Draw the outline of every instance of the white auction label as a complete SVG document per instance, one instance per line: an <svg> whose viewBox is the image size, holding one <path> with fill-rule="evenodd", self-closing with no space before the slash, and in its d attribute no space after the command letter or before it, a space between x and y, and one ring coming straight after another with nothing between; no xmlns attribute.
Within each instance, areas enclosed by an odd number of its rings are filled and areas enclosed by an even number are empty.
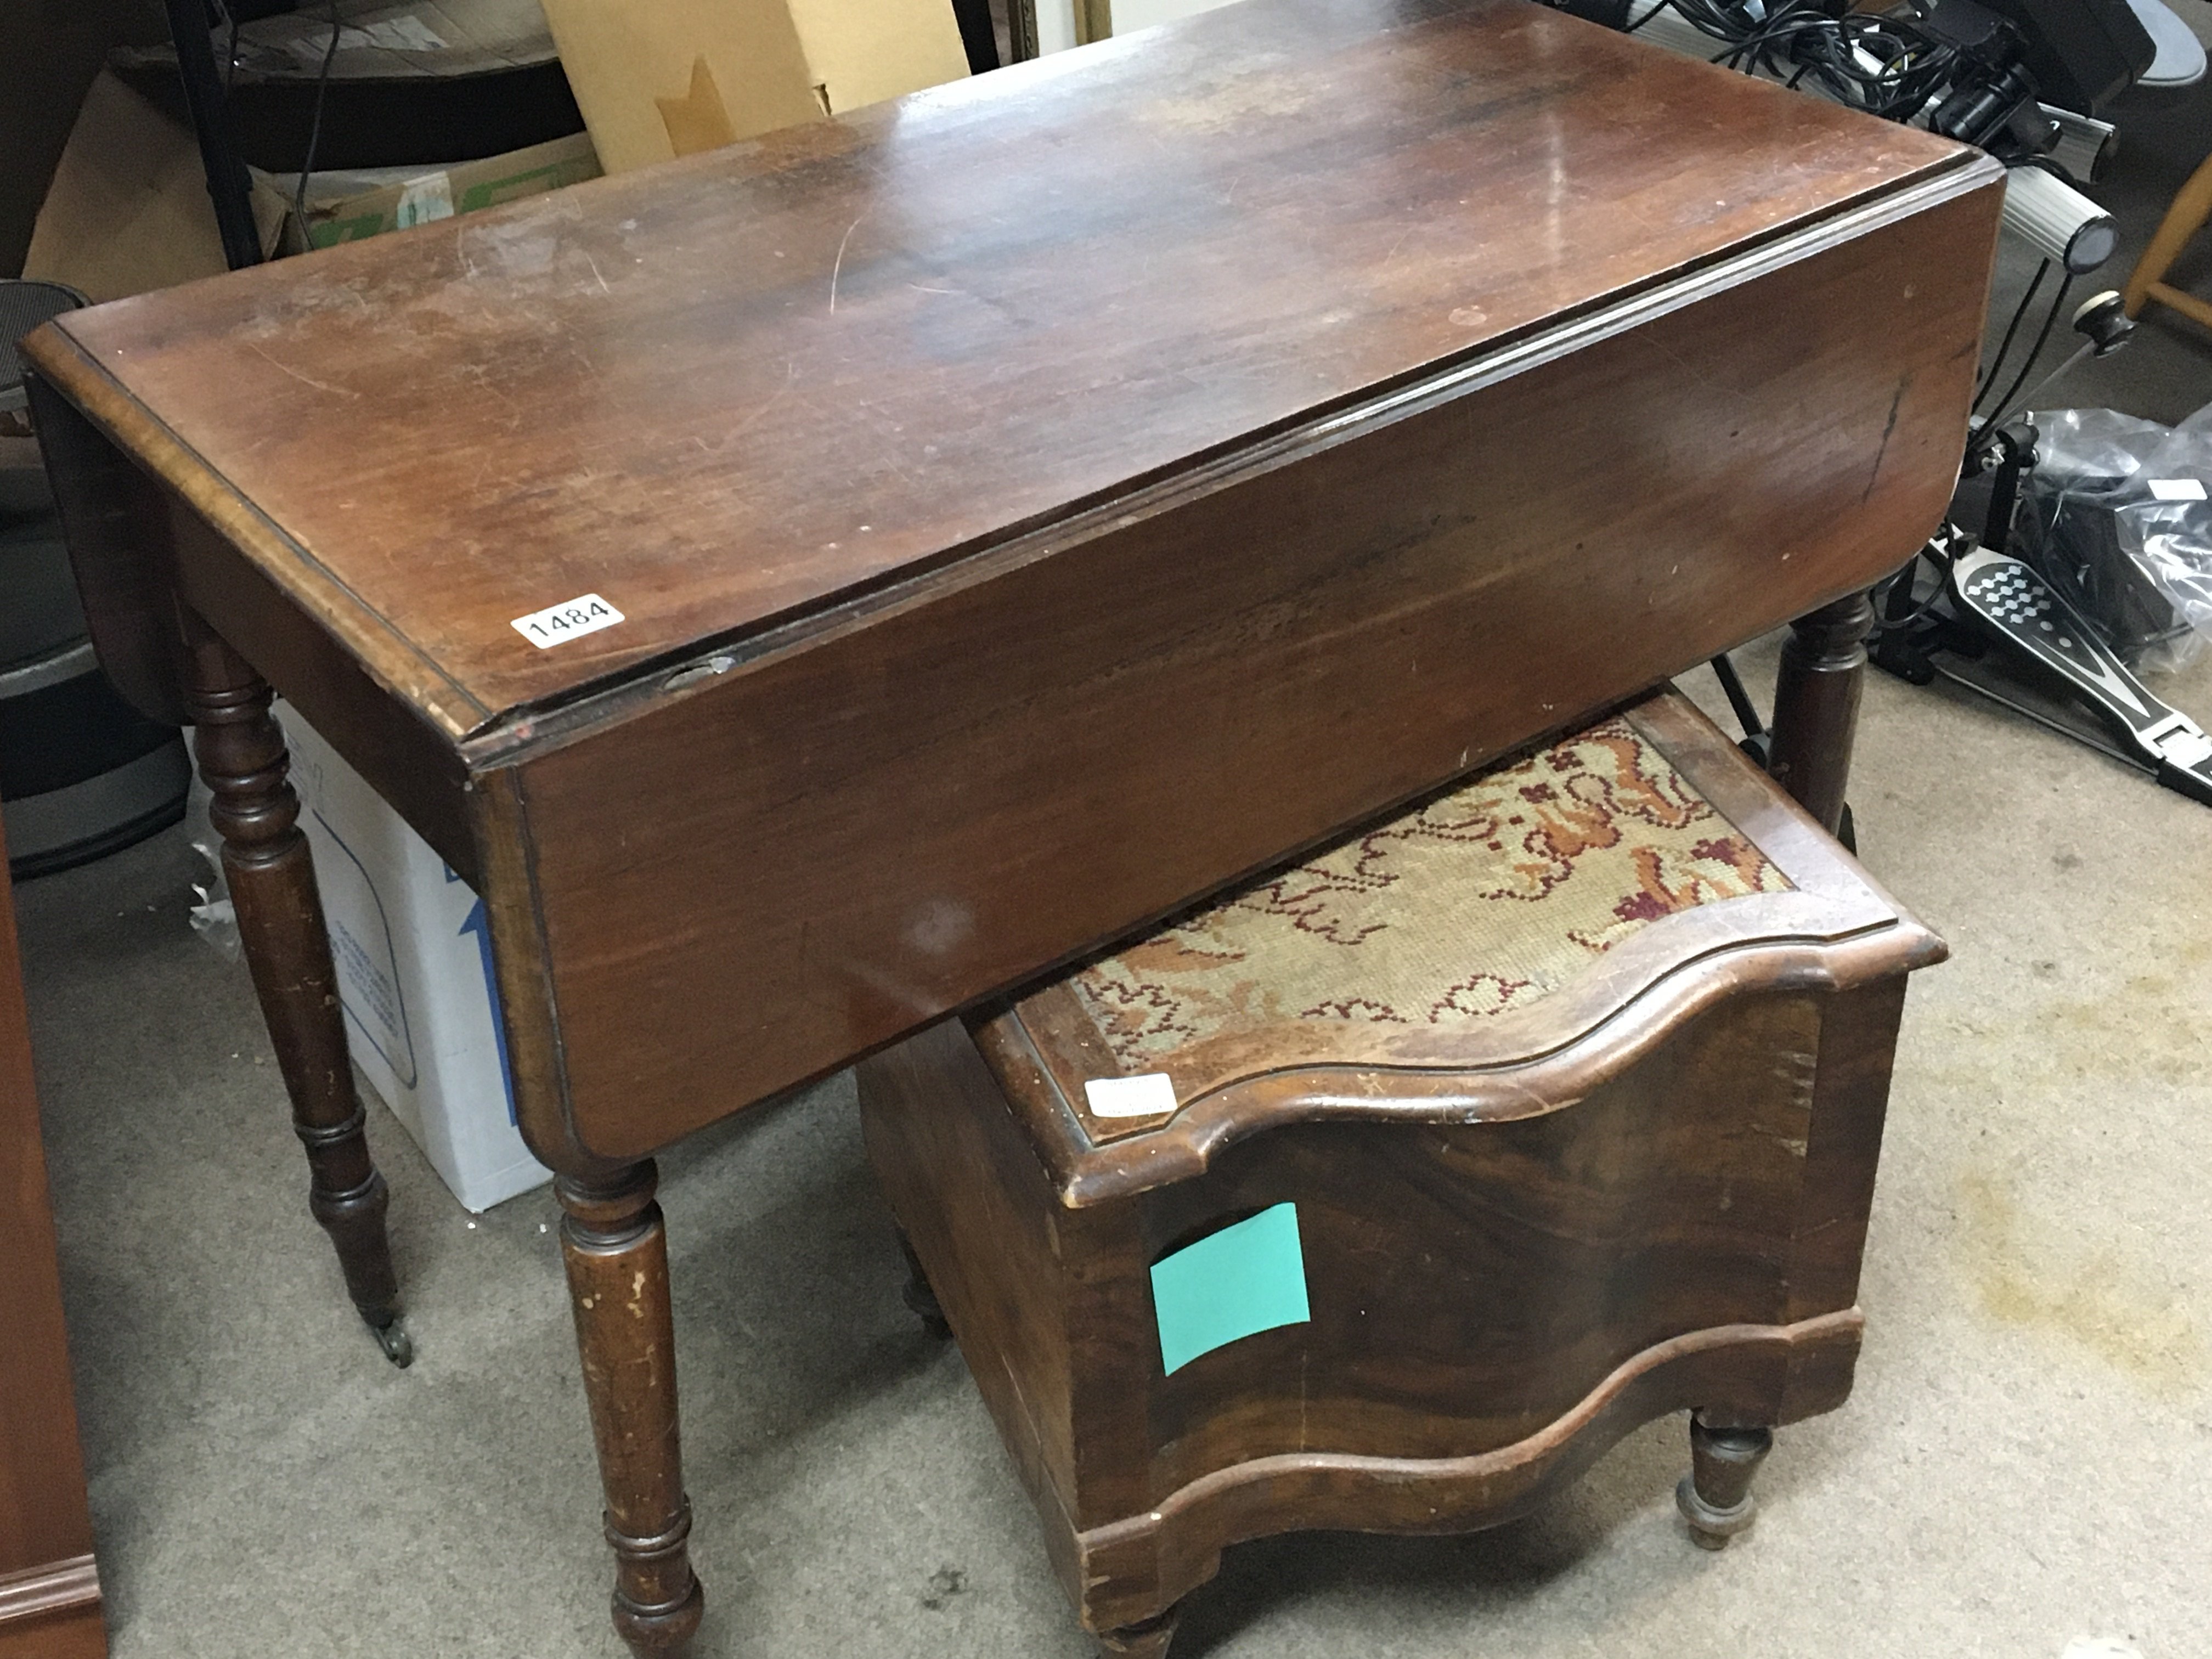
<svg viewBox="0 0 2212 1659"><path fill-rule="evenodd" d="M1092 1116L1102 1118L1132 1118L1172 1115L1179 1108L1171 1079L1164 1073L1086 1080L1085 1086L1088 1109Z"/></svg>
<svg viewBox="0 0 2212 1659"><path fill-rule="evenodd" d="M549 648L624 621L624 616L600 596L592 593L514 619L511 625L539 648Z"/></svg>
<svg viewBox="0 0 2212 1659"><path fill-rule="evenodd" d="M2155 499L2165 501L2203 501L2208 499L2207 489L2203 482L2192 478L2154 479L2149 481L2149 487Z"/></svg>

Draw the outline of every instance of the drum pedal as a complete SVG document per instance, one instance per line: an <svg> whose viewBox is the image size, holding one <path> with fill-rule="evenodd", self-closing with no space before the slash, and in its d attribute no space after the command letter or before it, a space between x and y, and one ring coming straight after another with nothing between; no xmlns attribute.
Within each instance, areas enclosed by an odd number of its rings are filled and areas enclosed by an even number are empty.
<svg viewBox="0 0 2212 1659"><path fill-rule="evenodd" d="M1978 546L1955 558L1949 574L1949 595L1959 615L1995 636L2095 714L2164 785L2203 804L2212 805L2212 740L2195 721L2162 702L2139 682L2061 593L2021 559Z"/></svg>

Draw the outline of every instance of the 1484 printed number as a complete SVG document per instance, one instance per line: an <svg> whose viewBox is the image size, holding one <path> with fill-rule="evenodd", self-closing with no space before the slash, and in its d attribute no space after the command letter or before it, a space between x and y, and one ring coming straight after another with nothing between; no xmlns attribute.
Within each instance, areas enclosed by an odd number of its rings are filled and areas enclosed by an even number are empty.
<svg viewBox="0 0 2212 1659"><path fill-rule="evenodd" d="M512 626L538 648L549 648L624 621L623 614L594 592L514 619Z"/></svg>

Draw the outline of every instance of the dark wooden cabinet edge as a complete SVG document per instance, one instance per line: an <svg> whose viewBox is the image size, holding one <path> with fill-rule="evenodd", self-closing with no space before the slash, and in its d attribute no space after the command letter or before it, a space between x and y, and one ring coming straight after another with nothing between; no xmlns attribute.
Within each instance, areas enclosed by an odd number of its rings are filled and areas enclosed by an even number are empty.
<svg viewBox="0 0 2212 1659"><path fill-rule="evenodd" d="M0 1237L6 1240L7 1271L0 1279L0 1659L105 1659L106 1649L100 1588L69 1361L61 1289L11 896L0 888Z"/></svg>
<svg viewBox="0 0 2212 1659"><path fill-rule="evenodd" d="M1833 1409L1847 1398L1864 1328L1864 1314L1853 1306L1783 1325L1736 1325L1686 1333L1632 1355L1553 1424L1517 1443L1464 1458L1397 1459L1307 1454L1270 1456L1219 1470L1182 1487L1151 1511L1079 1534L1073 1570L1084 1585L1109 1582L1146 1586L1146 1592L1101 1605L1079 1594L1074 1599L1095 1627L1130 1625L1159 1614L1217 1574L1223 1550L1279 1528L1244 1519L1248 1496L1263 1514L1279 1513L1285 1484L1307 1487L1304 1528L1437 1534L1487 1528L1528 1514L1634 1429L1673 1411L1696 1407L1721 1420L1779 1426ZM1161 1543L1170 1538L1202 1540L1177 1556L1166 1555Z"/></svg>
<svg viewBox="0 0 2212 1659"><path fill-rule="evenodd" d="M0 1659L107 1659L109 1650L106 1622L99 1601L72 1603L56 1611L21 1620L0 1622Z"/></svg>

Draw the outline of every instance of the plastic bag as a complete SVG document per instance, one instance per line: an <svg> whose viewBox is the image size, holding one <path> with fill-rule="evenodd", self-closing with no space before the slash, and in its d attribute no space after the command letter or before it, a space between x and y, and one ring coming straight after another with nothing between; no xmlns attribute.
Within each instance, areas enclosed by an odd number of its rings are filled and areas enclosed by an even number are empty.
<svg viewBox="0 0 2212 1659"><path fill-rule="evenodd" d="M210 832L191 840L191 845L208 866L208 881L189 883L197 900L189 909L190 927L228 961L237 962L242 954L234 904L229 892L218 844ZM196 774L191 781L187 808L189 822L205 826L210 794L204 782Z"/></svg>
<svg viewBox="0 0 2212 1659"><path fill-rule="evenodd" d="M2212 635L2212 404L2174 428L2106 410L2067 410L2035 414L2038 461L2025 486L2020 530L2022 555L2103 631L2122 659L2144 670L2172 671L2191 660Z"/></svg>

